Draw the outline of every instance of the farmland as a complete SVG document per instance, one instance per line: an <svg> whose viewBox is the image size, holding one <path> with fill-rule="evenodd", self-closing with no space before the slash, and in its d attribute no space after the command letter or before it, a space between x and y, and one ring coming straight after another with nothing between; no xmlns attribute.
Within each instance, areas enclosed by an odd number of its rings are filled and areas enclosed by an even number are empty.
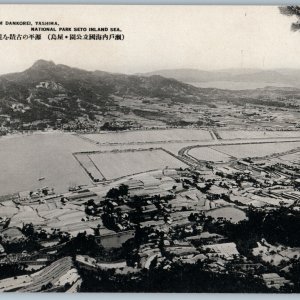
<svg viewBox="0 0 300 300"><path fill-rule="evenodd" d="M300 157L299 152L295 152L297 153L289 154L279 157L284 161L288 161L296 164L298 163L298 165L300 161Z"/></svg>
<svg viewBox="0 0 300 300"><path fill-rule="evenodd" d="M100 181L104 179L104 178L100 171L93 162L88 154L76 154L75 156L78 161L85 170L94 181Z"/></svg>
<svg viewBox="0 0 300 300"><path fill-rule="evenodd" d="M184 148L182 147L193 146L198 145L204 143L208 143L206 142L200 142L202 141L194 142L189 142L182 140L184 141L168 142L156 142L152 143L136 144L128 144L100 145L98 146L100 150L104 152L115 151L136 150L140 150L154 148L162 148L170 152L175 155L177 155L180 149Z"/></svg>
<svg viewBox="0 0 300 300"><path fill-rule="evenodd" d="M0 209L0 217L11 217L18 212L18 209L15 207L11 207L1 206Z"/></svg>
<svg viewBox="0 0 300 300"><path fill-rule="evenodd" d="M39 225L44 223L44 219L38 216L37 212L27 206L21 206L22 209L18 210L20 211L12 217L10 223L10 227L18 227L22 228L23 224L31 223L35 225ZM24 209L24 208L29 208L25 210Z"/></svg>
<svg viewBox="0 0 300 300"><path fill-rule="evenodd" d="M72 284L77 281L79 277L76 271L76 276L67 276L69 271L73 269L73 264L70 257L65 257L49 265L37 273L31 274L31 281L24 287L20 289L20 292L36 292L41 290L43 286L50 282L51 282L54 287L59 287L64 286L64 282L69 282Z"/></svg>
<svg viewBox="0 0 300 300"><path fill-rule="evenodd" d="M206 215L210 216L216 219L220 218L224 218L230 220L235 223L239 222L239 221L244 220L246 219L246 215L245 212L239 209L232 207L221 207L223 208L219 208L206 212Z"/></svg>
<svg viewBox="0 0 300 300"><path fill-rule="evenodd" d="M84 211L84 207L80 205L76 205L68 203L62 204L59 197L54 199L49 200L45 203L32 203L29 205L18 205L18 207L1 207L1 215L4 216L10 217L9 228L23 228L24 224L32 223L34 225L40 226L49 233L56 229L69 232L72 235L77 235L78 232L94 232L91 226L87 220L87 216Z"/></svg>
<svg viewBox="0 0 300 300"><path fill-rule="evenodd" d="M269 143L255 144L235 145L217 146L213 146L212 149L223 152L224 153L231 156L239 158L250 157L261 157L273 154L274 153L279 153L294 149L300 146L300 142L290 142L288 143Z"/></svg>
<svg viewBox="0 0 300 300"><path fill-rule="evenodd" d="M86 215L82 206L70 204L64 204L63 206L59 199L51 203L54 205L49 205L49 203L45 204L41 204L35 207L38 213L44 220L43 228L48 231L50 231L54 228L69 232L70 234L75 236L79 232L87 231L88 232L94 232L90 227L87 222L82 221L86 216Z"/></svg>
<svg viewBox="0 0 300 300"><path fill-rule="evenodd" d="M113 179L129 175L148 171L158 169L162 169L166 167L174 168L185 167L187 166L182 162L169 154L162 149L152 149L154 150L125 151L113 152L109 152L90 154L89 156L97 168L99 169L106 179Z"/></svg>
<svg viewBox="0 0 300 300"><path fill-rule="evenodd" d="M30 275L25 275L8 278L0 280L0 292L9 291L30 292L39 292L46 289L47 284L51 283L49 289L56 291L62 291L68 282L69 288L78 281L80 277L77 271L72 262L71 257L65 257L54 262L50 265L37 272L33 273Z"/></svg>
<svg viewBox="0 0 300 300"><path fill-rule="evenodd" d="M110 134L112 133L88 134L84 135L84 137L96 142L100 144L120 144L143 143L148 143L178 141L183 141L181 140L190 141L202 141L213 140L208 130L188 129L167 129L165 130L147 130L133 131L118 133Z"/></svg>
<svg viewBox="0 0 300 300"><path fill-rule="evenodd" d="M197 159L198 160L202 160L218 162L219 161L227 161L231 158L229 156L225 154L220 152L216 149L213 149L209 147L199 147L197 148L193 148L187 153L191 156Z"/></svg>
<svg viewBox="0 0 300 300"><path fill-rule="evenodd" d="M257 131L251 130L247 131L243 130L219 130L218 132L221 138L224 139L251 139L280 138L294 138L292 137L299 138L300 136L300 131Z"/></svg>

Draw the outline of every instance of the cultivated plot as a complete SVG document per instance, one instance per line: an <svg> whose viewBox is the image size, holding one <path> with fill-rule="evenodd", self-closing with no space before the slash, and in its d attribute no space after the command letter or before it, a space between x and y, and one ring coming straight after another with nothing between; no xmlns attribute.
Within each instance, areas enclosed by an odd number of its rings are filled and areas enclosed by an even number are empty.
<svg viewBox="0 0 300 300"><path fill-rule="evenodd" d="M186 167L188 166L176 158L166 152L162 149L156 149L150 150L142 150L134 151L136 150L113 152L108 152L89 154L89 156L97 168L98 168L107 180L112 179L157 169L162 169L166 167L175 168Z"/></svg>
<svg viewBox="0 0 300 300"><path fill-rule="evenodd" d="M254 139L259 138L257 139L266 138L290 138L294 137L296 138L300 138L300 131L258 131L248 130L250 131L244 130L218 130L219 136L223 139Z"/></svg>
<svg viewBox="0 0 300 300"><path fill-rule="evenodd" d="M168 129L164 130L145 130L124 132L112 133L88 134L82 136L96 142L100 144L117 144L140 143L151 143L163 141L183 141L181 140L190 141L197 140L201 141L206 140L213 140L208 130L191 129Z"/></svg>
<svg viewBox="0 0 300 300"><path fill-rule="evenodd" d="M280 157L281 160L286 161L297 164L298 163L300 163L300 151L295 153L285 155Z"/></svg>
<svg viewBox="0 0 300 300"><path fill-rule="evenodd" d="M222 207L224 208L219 208L206 212L205 214L214 218L214 219L223 218L230 220L235 223L239 223L238 222L246 219L247 218L245 212L239 209L232 207Z"/></svg>
<svg viewBox="0 0 300 300"><path fill-rule="evenodd" d="M91 159L89 155L84 153L85 154L74 154L74 155L80 164L85 170L92 179L94 181L100 181L104 179L102 174L101 173L97 168Z"/></svg>
<svg viewBox="0 0 300 300"><path fill-rule="evenodd" d="M253 144L235 145L219 146L215 146L211 147L211 148L237 158L250 157L261 157L278 153L282 153L296 148L300 146L300 142L287 142L283 143L271 143Z"/></svg>
<svg viewBox="0 0 300 300"><path fill-rule="evenodd" d="M149 144L150 143L138 144L127 144L103 145L99 145L100 152L101 151L105 152L114 151L124 151L129 149L136 150L163 148L163 149L168 151L175 155L178 155L179 150L186 147L198 145L207 142L200 142L202 141L194 142L179 141L177 142L157 142Z"/></svg>
<svg viewBox="0 0 300 300"><path fill-rule="evenodd" d="M212 161L216 162L221 161L226 161L230 160L230 156L226 154L219 152L218 149L214 149L207 147L198 147L196 148L192 148L192 149L188 151L188 155L193 157L197 159L198 160Z"/></svg>

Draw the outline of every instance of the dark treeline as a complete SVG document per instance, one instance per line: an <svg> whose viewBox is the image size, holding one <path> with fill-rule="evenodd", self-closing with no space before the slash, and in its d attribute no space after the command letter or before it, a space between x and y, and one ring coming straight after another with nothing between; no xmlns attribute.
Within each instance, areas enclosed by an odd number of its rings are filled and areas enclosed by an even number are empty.
<svg viewBox="0 0 300 300"><path fill-rule="evenodd" d="M203 266L199 264L191 265L186 265L174 264L171 269L156 268L152 270L145 270L138 273L116 274L112 271L100 271L96 274L91 272L85 271L81 273L84 279L81 292L170 292L183 292L187 293L196 292L211 293L226 292L230 293L239 292L251 293L258 292L271 292L262 283L260 280L251 276L242 276L238 274L230 273L226 274L222 273L214 273L210 271L203 270Z"/></svg>
<svg viewBox="0 0 300 300"><path fill-rule="evenodd" d="M265 211L253 209L249 209L247 213L248 219L235 224L228 222L223 226L221 228L222 233L238 243L239 241L246 242L257 241L264 238L271 243L279 243L287 246L296 247L300 247L300 238L299 234L300 222L300 214L297 212L293 212L288 208L283 207L270 211Z"/></svg>

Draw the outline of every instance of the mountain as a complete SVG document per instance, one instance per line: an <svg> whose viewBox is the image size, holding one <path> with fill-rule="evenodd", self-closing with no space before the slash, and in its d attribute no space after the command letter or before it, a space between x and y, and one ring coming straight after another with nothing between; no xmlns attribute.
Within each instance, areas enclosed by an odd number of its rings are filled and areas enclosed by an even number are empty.
<svg viewBox="0 0 300 300"><path fill-rule="evenodd" d="M196 94L200 91L192 86L173 79L164 78L158 75L148 76L140 76L120 74L115 74L99 71L92 72L70 67L60 64L57 65L50 61L39 60L33 64L33 66L23 72L4 75L0 76L1 97L15 96L18 101L25 97L27 98L32 90L36 89L36 86L42 82L54 82L60 85L71 94L84 97L86 101L93 101L97 103L100 100L113 94L147 96L164 96L168 97L174 95L180 94L185 95L192 95ZM25 94L19 95L18 90L22 90Z"/></svg>
<svg viewBox="0 0 300 300"><path fill-rule="evenodd" d="M142 74L140 75L149 76L158 75L169 78L173 78L180 81L185 82L201 82L218 80L222 80L225 74L221 72L215 72L205 71L194 69L172 69L170 70L160 70L148 73Z"/></svg>
<svg viewBox="0 0 300 300"><path fill-rule="evenodd" d="M26 70L22 72L8 74L0 76L0 128L6 128L19 130L63 126L69 130L99 128L109 130L117 130L129 128L138 128L145 125L152 126L165 124L172 125L192 125L195 119L201 124L213 124L209 118L199 119L197 113L208 109L213 111L221 103L226 103L230 105L242 105L246 103L282 107L295 107L295 101L300 100L300 90L296 88L269 87L251 90L230 90L211 88L200 88L181 81L225 79L232 80L237 77L241 80L265 80L282 81L290 77L295 81L299 73L281 69L281 74L274 71L262 72L250 69L239 73L235 70L225 70L217 72L212 72L184 69L186 70L161 71L157 74L135 75L117 74L100 71L88 71L44 60L39 60ZM173 73L177 79L169 78Z"/></svg>
<svg viewBox="0 0 300 300"><path fill-rule="evenodd" d="M18 120L21 122L32 122L40 120L47 120L51 123L55 123L58 118L65 122L74 121L81 117L94 119L96 115L104 115L107 111L114 110L121 111L120 105L123 98L130 97L141 99L145 98L154 99L160 99L160 101L186 102L193 101L202 101L203 96L203 92L199 89L191 85L173 79L167 78L157 75L149 76L116 74L100 71L91 72L44 60L39 60L33 64L30 68L22 72L9 74L0 76L0 104L1 114L10 116L14 120Z"/></svg>
<svg viewBox="0 0 300 300"><path fill-rule="evenodd" d="M206 71L194 69L171 69L169 70L160 70L149 73L141 74L147 76L160 75L169 78L173 78L180 81L190 83L195 83L215 81L241 82L258 83L264 82L265 83L273 83L291 85L291 86L300 87L300 70L294 69L277 69L271 70L249 69L230 69L215 71Z"/></svg>

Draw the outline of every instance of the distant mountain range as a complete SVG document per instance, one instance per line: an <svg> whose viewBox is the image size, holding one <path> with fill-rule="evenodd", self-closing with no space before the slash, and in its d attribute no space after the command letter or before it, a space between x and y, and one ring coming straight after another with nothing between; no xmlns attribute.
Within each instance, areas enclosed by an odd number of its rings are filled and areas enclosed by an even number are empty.
<svg viewBox="0 0 300 300"><path fill-rule="evenodd" d="M171 78L184 82L193 83L216 81L241 82L248 82L252 83L257 82L285 84L297 87L300 87L300 70L296 69L277 69L271 70L249 69L229 69L214 71L206 71L194 69L172 69L168 70L160 70L148 73L141 74L141 75L148 76L159 75L164 77Z"/></svg>

